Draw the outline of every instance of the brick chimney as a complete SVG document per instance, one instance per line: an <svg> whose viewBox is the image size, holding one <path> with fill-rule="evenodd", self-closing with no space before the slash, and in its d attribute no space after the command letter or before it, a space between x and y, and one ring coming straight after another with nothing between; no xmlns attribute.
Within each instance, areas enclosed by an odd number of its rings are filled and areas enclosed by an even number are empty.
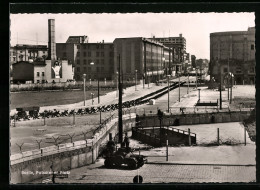
<svg viewBox="0 0 260 190"><path fill-rule="evenodd" d="M48 60L56 60L56 50L55 33L55 19L48 19Z"/></svg>

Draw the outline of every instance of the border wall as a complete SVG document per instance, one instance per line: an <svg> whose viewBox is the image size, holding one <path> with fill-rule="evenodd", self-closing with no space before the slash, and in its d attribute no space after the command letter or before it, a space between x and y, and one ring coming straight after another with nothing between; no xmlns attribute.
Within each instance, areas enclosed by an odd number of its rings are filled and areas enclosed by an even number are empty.
<svg viewBox="0 0 260 190"><path fill-rule="evenodd" d="M24 183L28 183L34 180L44 178L50 176L52 171L50 167L53 166L53 171L66 171L83 166L94 163L100 154L102 150L102 146L104 146L109 139L109 133L111 133L114 138L118 132L118 118L114 118L111 122L107 123L105 127L95 134L93 138L79 141L76 141L72 143L60 144L57 146L52 146L30 151L23 152L19 154L15 154L10 156L10 184ZM123 115L123 126L124 131L129 131L133 127L135 127L135 114L128 115Z"/></svg>

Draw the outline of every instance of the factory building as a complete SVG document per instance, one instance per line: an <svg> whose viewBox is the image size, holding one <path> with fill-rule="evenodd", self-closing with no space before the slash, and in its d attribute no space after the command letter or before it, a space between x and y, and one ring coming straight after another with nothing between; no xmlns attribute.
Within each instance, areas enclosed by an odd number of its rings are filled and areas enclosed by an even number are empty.
<svg viewBox="0 0 260 190"><path fill-rule="evenodd" d="M222 74L222 80L225 81L225 75L229 72L233 73L236 84L254 84L255 78L255 28L250 26L247 31L222 32L214 33L210 33L210 57L209 70L211 78L213 78L218 82L220 78L220 74Z"/></svg>

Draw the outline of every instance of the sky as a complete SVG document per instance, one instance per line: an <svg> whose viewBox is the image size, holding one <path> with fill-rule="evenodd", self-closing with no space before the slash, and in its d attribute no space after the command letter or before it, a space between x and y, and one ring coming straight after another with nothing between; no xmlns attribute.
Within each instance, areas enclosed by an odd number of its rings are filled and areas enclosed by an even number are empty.
<svg viewBox="0 0 260 190"><path fill-rule="evenodd" d="M55 19L55 32L56 43L65 43L69 36L85 35L89 37L89 43L101 42L103 40L106 42L113 42L115 38L126 37L144 37L149 38L153 36L158 37L177 37L180 33L186 40L186 52L196 56L196 58L209 59L210 53L209 51L210 43L209 39L210 33L229 31L246 31L250 27L255 27L255 18L254 13L130 13L120 14L122 13L112 14L105 13L99 14L93 14L83 13L79 14L10 14L10 41L11 47L17 44L48 45L48 19Z"/></svg>

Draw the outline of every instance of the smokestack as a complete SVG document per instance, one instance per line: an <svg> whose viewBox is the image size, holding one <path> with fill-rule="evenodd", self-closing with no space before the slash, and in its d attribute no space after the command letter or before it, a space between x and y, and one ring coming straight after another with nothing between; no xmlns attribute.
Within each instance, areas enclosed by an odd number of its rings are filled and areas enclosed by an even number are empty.
<svg viewBox="0 0 260 190"><path fill-rule="evenodd" d="M48 60L56 60L56 50L55 33L55 19L48 19Z"/></svg>

